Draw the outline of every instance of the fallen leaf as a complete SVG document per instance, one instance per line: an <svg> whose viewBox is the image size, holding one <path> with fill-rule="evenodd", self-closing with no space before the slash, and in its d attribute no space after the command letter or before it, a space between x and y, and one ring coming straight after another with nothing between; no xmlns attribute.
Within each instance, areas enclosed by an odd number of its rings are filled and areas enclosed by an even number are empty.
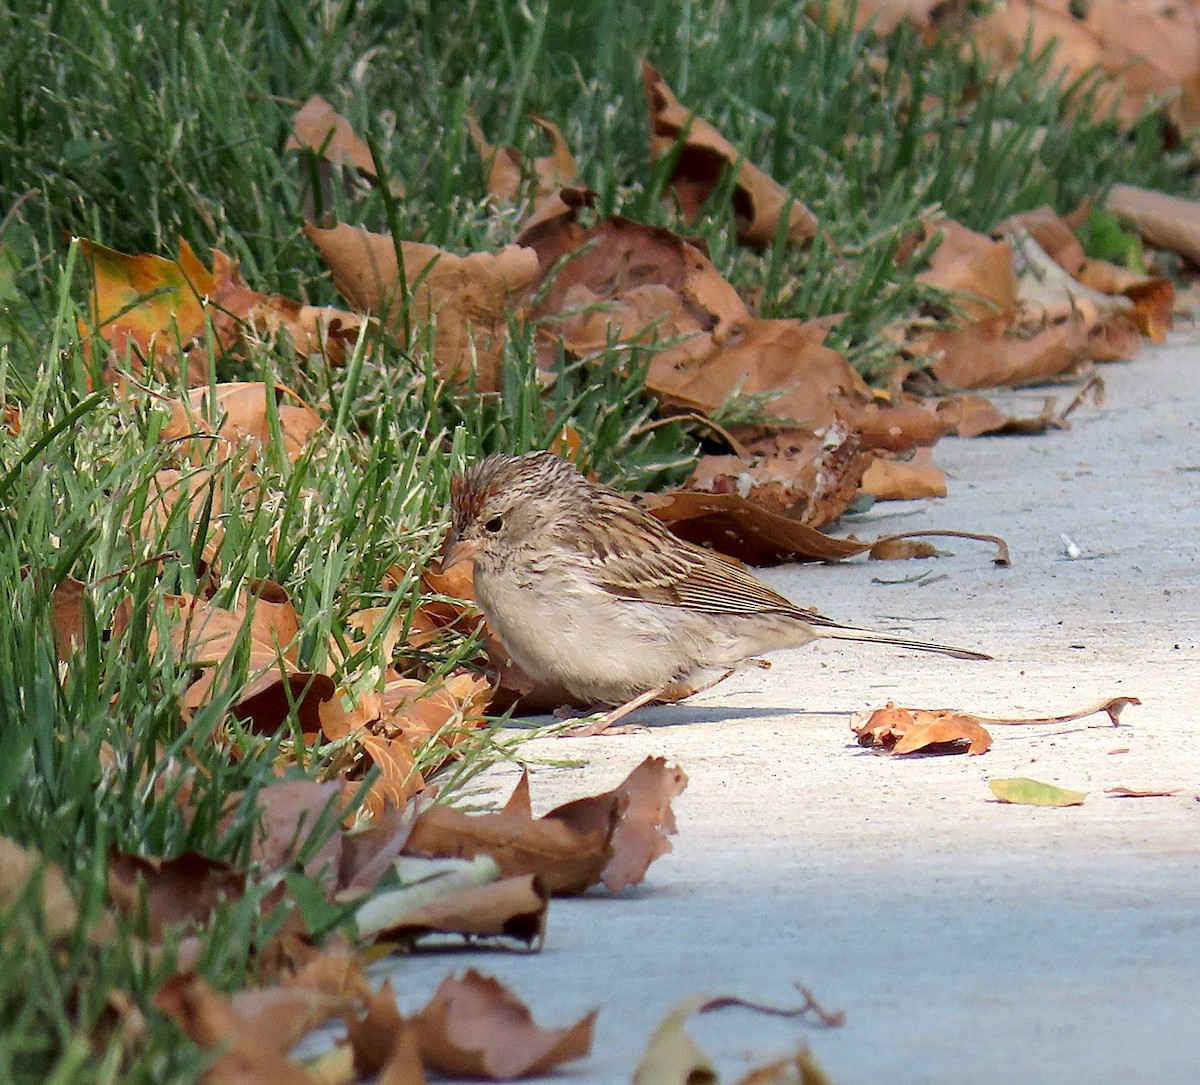
<svg viewBox="0 0 1200 1085"><path fill-rule="evenodd" d="M1029 335L1009 334L1009 320L1005 317L992 317L956 329L934 332L910 344L910 349L932 359L931 370L938 380L951 387L968 388L1039 383L1077 370L1086 364L1087 328L1081 320L1069 319Z"/></svg>
<svg viewBox="0 0 1200 1085"><path fill-rule="evenodd" d="M54 586L51 596L53 635L58 658L63 662L69 661L84 643L83 635L87 593L86 586L68 574Z"/></svg>
<svg viewBox="0 0 1200 1085"><path fill-rule="evenodd" d="M868 553L868 560L901 560L924 559L940 556L941 552L933 544L917 539L884 538L873 544Z"/></svg>
<svg viewBox="0 0 1200 1085"><path fill-rule="evenodd" d="M40 878L40 899L47 937L54 942L70 937L78 924L79 908L68 888L61 868L56 864L47 861L36 851L22 847L6 837L0 836L0 908L5 914L25 890L31 879ZM96 927L89 941L96 945L96 935L102 938L111 936L116 929L107 915Z"/></svg>
<svg viewBox="0 0 1200 1085"><path fill-rule="evenodd" d="M1050 784L1027 778L990 779L989 785L994 795L1003 803L1044 806L1062 807L1082 805L1087 793L1064 789Z"/></svg>
<svg viewBox="0 0 1200 1085"><path fill-rule="evenodd" d="M804 1048L796 1054L752 1070L744 1077L739 1080L735 1085L833 1085L831 1080L820 1066L808 1048Z"/></svg>
<svg viewBox="0 0 1200 1085"><path fill-rule="evenodd" d="M992 738L976 717L951 710L927 710L901 707L889 702L886 706L867 715L854 715L850 725L861 745L886 748L895 754L901 755L939 746L944 752L953 747L960 753L965 743L965 753L976 755L986 752L992 744Z"/></svg>
<svg viewBox="0 0 1200 1085"><path fill-rule="evenodd" d="M633 1085L716 1085L718 1078L715 1066L705 1052L683 1028L687 1021L710 997L706 995L694 995L685 999L672 1008L652 1034L634 1074Z"/></svg>
<svg viewBox="0 0 1200 1085"><path fill-rule="evenodd" d="M1012 250L1008 242L996 240L967 228L951 219L928 220L924 225L924 240L928 242L939 233L945 235L931 256L929 269L917 275L918 281L950 292L955 307L971 323L1000 316L1009 317L1016 313L1018 302Z"/></svg>
<svg viewBox="0 0 1200 1085"><path fill-rule="evenodd" d="M308 149L334 165L351 167L372 181L378 180L372 155L369 146L355 131L349 120L337 112L329 102L318 94L307 100L292 118L293 130L284 147L285 151ZM393 181L389 187L397 199L405 195L403 184Z"/></svg>
<svg viewBox="0 0 1200 1085"><path fill-rule="evenodd" d="M715 1068L707 1055L683 1028L692 1014L713 1012L728 1008L739 1008L778 1017L793 1018L810 1018L824 1027L840 1027L844 1022L845 1013L826 1011L817 1003L809 989L796 985L806 1001L799 1008L781 1009L730 996L693 995L683 1000L671 1009L652 1035L634 1075L634 1085L714 1085L719 1080ZM827 1079L806 1050L793 1056L753 1070L739 1085L827 1085Z"/></svg>
<svg viewBox="0 0 1200 1085"><path fill-rule="evenodd" d="M108 866L108 891L113 904L126 915L138 916L144 899L151 940L159 942L167 928L183 924L202 924L222 901L239 899L244 892L245 874L222 861L211 859L190 851L170 859L148 858L119 853L110 855Z"/></svg>
<svg viewBox="0 0 1200 1085"><path fill-rule="evenodd" d="M232 711L240 718L247 719L258 733L274 734L294 712L305 732L314 733L320 726L319 704L335 695L334 683L327 675L298 670L294 662L299 620L281 588L280 601L249 595L237 601L233 610L194 598L177 597L181 614L171 630L171 644L178 658L200 669L199 676L184 693L180 703L189 714L208 702L225 663L243 642L248 643L248 681L239 692Z"/></svg>
<svg viewBox="0 0 1200 1085"><path fill-rule="evenodd" d="M924 459L902 460L880 457L874 459L865 470L859 488L879 500L907 500L946 496L947 489L945 472Z"/></svg>
<svg viewBox="0 0 1200 1085"><path fill-rule="evenodd" d="M259 825L251 846L251 858L263 871L276 871L296 863L315 828L325 819L332 819L335 828L340 820L342 789L340 781L283 780L261 788L257 795ZM308 878L320 878L338 865L341 842L341 835L335 830L322 847L308 858L303 868Z"/></svg>
<svg viewBox="0 0 1200 1085"><path fill-rule="evenodd" d="M1079 281L1090 288L1111 295L1117 295L1127 299L1133 304L1127 318L1141 333L1154 342L1164 342L1168 331L1172 328L1175 302L1175 287L1165 278L1138 273L1103 260L1092 259L1085 262L1078 275Z"/></svg>
<svg viewBox="0 0 1200 1085"><path fill-rule="evenodd" d="M972 47L982 53L990 65L1008 68L1027 61L1020 59L1045 53L1051 60L1045 77L1065 85L1090 78L1088 97L1098 116L1113 110L1122 121L1130 125L1152 106L1164 107L1175 124L1185 132L1193 131L1200 118L1200 100L1197 96L1197 73L1200 68L1200 18L1190 5L1170 6L1142 0L1091 0L1079 7L1059 0L1014 0L991 8L973 20L968 32ZM1107 78L1094 80L1097 70Z"/></svg>
<svg viewBox="0 0 1200 1085"><path fill-rule="evenodd" d="M787 218L783 236L789 243L806 244L816 233L817 219L801 202L790 197L786 189L749 161L709 122L694 115L679 102L659 72L646 61L642 61L642 73L651 125L651 157L653 161L673 152L678 139L684 139L670 181L686 221L692 221L720 181L723 170L737 168L732 199L739 241L767 247L775 242L786 208Z"/></svg>
<svg viewBox="0 0 1200 1085"><path fill-rule="evenodd" d="M501 878L483 885L461 887L414 907L394 906L387 892L369 900L356 914L356 922L361 936L390 942L416 939L428 934L462 935L474 941L491 938L511 939L530 947L540 946L544 939L550 894L537 877L529 874Z"/></svg>
<svg viewBox="0 0 1200 1085"><path fill-rule="evenodd" d="M666 494L641 494L636 497L646 509L661 520L678 536L699 545L708 545L719 552L736 558L747 564L761 566L797 561L834 561L865 552L872 544L824 535L816 529L767 510L734 493L710 494L675 490Z"/></svg>
<svg viewBox="0 0 1200 1085"><path fill-rule="evenodd" d="M181 455L187 456L198 466L206 461L206 454L216 441L226 457L244 445L247 463L255 464L263 450L272 446L272 412L277 418L285 455L294 464L312 438L325 428L320 416L296 392L277 383L269 387L263 382L228 382L193 389L185 399L170 402L171 419L161 430L161 440L179 443Z"/></svg>
<svg viewBox="0 0 1200 1085"><path fill-rule="evenodd" d="M1169 797L1179 793L1183 788L1177 788L1165 790L1157 789L1133 789L1123 786L1118 786L1105 789L1105 793L1115 797L1130 798Z"/></svg>
<svg viewBox="0 0 1200 1085"><path fill-rule="evenodd" d="M1012 216L998 225L996 232L1006 236L1015 225L1025 230L1051 258L1071 276L1077 278L1087 260L1082 243L1067 222L1047 204L1038 208Z"/></svg>
<svg viewBox="0 0 1200 1085"><path fill-rule="evenodd" d="M567 803L534 820L531 815L527 780L523 777L506 806L498 813L470 815L446 806L434 806L418 817L405 848L405 854L460 857L491 856L506 876L535 873L553 894L578 894L600 881L613 891L641 882L650 863L672 850L667 837L676 831L670 800L686 788L686 777L678 767L668 767L663 758L648 758L612 791Z"/></svg>
<svg viewBox="0 0 1200 1085"><path fill-rule="evenodd" d="M535 873L553 894L579 893L598 881L612 854L611 841L616 819L615 813L611 824L582 833L564 822L552 819L532 819L528 815L506 811L496 813L470 814L449 806L437 805L419 815L404 848L404 854L431 857L474 857L481 854L493 857L506 877Z"/></svg>
<svg viewBox="0 0 1200 1085"><path fill-rule="evenodd" d="M746 445L741 455L702 456L684 486L685 490L712 493L735 493L759 506L818 529L836 521L854 499L873 457L863 449L855 431L835 424L818 437L806 431L793 431L762 437Z"/></svg>
<svg viewBox="0 0 1200 1085"><path fill-rule="evenodd" d="M532 201L536 203L562 188L573 183L578 173L578 167L567 143L560 130L553 122L533 114L529 118L545 131L551 142L551 155L535 158L531 164L526 162L515 147L507 145L499 146L490 144L473 115L468 115L468 130L475 145L488 170L487 188L489 195L504 203L516 203L520 195L522 184L526 177L533 177Z"/></svg>
<svg viewBox="0 0 1200 1085"><path fill-rule="evenodd" d="M408 241L398 242L405 273L401 280L396 245L390 235L376 234L343 223L330 230L306 225L305 232L332 271L336 288L352 305L378 315L396 334L434 327L434 359L440 378L456 382L472 381L478 391L498 391L502 386L503 352L509 315L516 310L519 296L541 273L534 250L513 244L496 253L474 253L461 257L431 245Z"/></svg>
<svg viewBox="0 0 1200 1085"><path fill-rule="evenodd" d="M687 777L679 766L668 766L663 757L648 757L613 791L562 805L545 814L545 818L559 820L585 833L606 828L616 810L619 817L611 838L612 855L601 874L601 880L609 891L619 891L642 881L650 864L673 849L667 837L677 831L671 803L687 787Z"/></svg>
<svg viewBox="0 0 1200 1085"><path fill-rule="evenodd" d="M560 1030L538 1027L526 1006L496 980L469 969L461 978L447 977L417 1019L421 1053L427 1066L442 1074L506 1081L545 1073L566 1062L586 1057L591 1051L596 1010L571 1026Z"/></svg>
<svg viewBox="0 0 1200 1085"><path fill-rule="evenodd" d="M1107 208L1123 220L1132 224L1151 245L1182 254L1194 264L1200 264L1200 202L1130 185L1115 185L1109 193L1106 203Z"/></svg>
<svg viewBox="0 0 1200 1085"><path fill-rule="evenodd" d="M254 1083L277 1085L316 1085L313 1078L300 1066L285 1057L271 1041L269 1031L248 1024L234 1009L231 1002L215 991L201 976L186 972L172 975L154 995L153 1006L169 1017L203 1050L217 1050L220 1054L204 1073L205 1085L250 1085Z"/></svg>
<svg viewBox="0 0 1200 1085"><path fill-rule="evenodd" d="M353 1063L355 1074L360 1077L376 1077L391 1058L395 1046L399 1043L408 1023L399 1010L390 980L385 980L370 999L363 1017L352 1014L346 1015L347 1037L354 1055Z"/></svg>

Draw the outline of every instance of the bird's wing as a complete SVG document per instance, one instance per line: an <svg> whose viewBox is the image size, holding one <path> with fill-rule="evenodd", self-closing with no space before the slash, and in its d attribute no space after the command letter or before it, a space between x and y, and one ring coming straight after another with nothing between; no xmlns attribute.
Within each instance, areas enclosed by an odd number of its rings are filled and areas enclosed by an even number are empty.
<svg viewBox="0 0 1200 1085"><path fill-rule="evenodd" d="M597 579L605 591L622 598L640 600L714 614L786 613L813 625L834 627L840 624L815 612L804 610L762 583L750 573L710 551L686 542L672 535L654 518L647 514L636 536L627 546L613 546L593 555Z"/></svg>

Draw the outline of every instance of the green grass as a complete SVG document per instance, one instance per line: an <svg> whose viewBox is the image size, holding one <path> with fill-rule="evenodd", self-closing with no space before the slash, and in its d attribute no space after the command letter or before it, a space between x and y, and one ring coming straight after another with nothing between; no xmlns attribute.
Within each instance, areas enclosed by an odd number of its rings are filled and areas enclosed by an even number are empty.
<svg viewBox="0 0 1200 1085"><path fill-rule="evenodd" d="M655 4L595 0L426 2L261 0L190 4L144 0L31 0L0 12L0 402L22 406L22 433L0 443L0 755L0 832L62 864L87 917L101 910L108 849L167 856L189 849L244 864L254 819L251 801L230 825L218 823L223 797L270 783L282 738L237 735L238 758L208 739L227 716L246 666L235 657L208 705L184 728L178 703L191 674L165 647L169 616L164 591L193 592L208 576L202 549L220 527L218 602L263 576L286 587L300 614L300 663L318 670L349 613L373 605L409 615L421 600L417 573L441 541L449 476L464 460L493 450L544 447L572 426L601 477L629 486L662 486L685 473L703 435L680 421L661 425L642 385L648 354L608 353L599 367L560 357L549 393L536 378L531 328L513 324L502 394L476 398L448 392L405 343L367 341L343 370L315 367L282 343L215 358L213 377L287 383L319 408L330 431L297 463L268 454L255 497L237 496L238 463L206 462L227 507L200 527L182 501L159 530L138 532L154 471L177 463L177 449L159 440L166 414L152 399L92 393L76 320L87 308L87 284L69 240L82 235L127 252L176 253L179 239L236 256L251 287L316 303L339 303L327 272L301 232L308 162L283 150L295 106L320 92L375 144L381 164L409 193L389 208L378 189L332 208L339 219L464 251L498 248L515 237L519 216L491 210L464 119L472 109L491 138L542 154L531 110L561 125L604 212L679 226L648 153L638 60L649 56L678 94L819 215L823 232L810 249L749 252L735 245L729 211L719 200L695 227L722 273L776 317L848 313L832 340L868 374L887 367L883 327L927 302L916 259L898 268L894 256L922 214L939 207L978 229L1046 201L1063 211L1121 179L1186 192L1188 159L1164 151L1154 117L1127 131L1090 111L1088 85L1054 85L1044 55L997 81L955 41L926 48L904 32L883 43L804 15L803 5L750 2ZM201 1060L155 1012L139 1039L114 1026L105 999L118 987L144 1007L171 964L141 961L128 935L95 949L80 930L60 944L48 939L32 888L0 914L0 1080L18 1082L192 1082ZM213 918L202 970L220 988L238 986L278 915L256 915L267 880ZM69 574L87 585L83 644L67 668L57 661L49 615L50 591ZM409 661L414 673L435 678L474 656L474 645L453 636ZM450 778L454 788L512 747L489 735ZM351 648L346 681L360 682L382 651L379 634ZM379 589L384 569L411 570L395 594ZM122 605L133 617L120 635L109 632ZM187 782L194 817L171 798Z"/></svg>

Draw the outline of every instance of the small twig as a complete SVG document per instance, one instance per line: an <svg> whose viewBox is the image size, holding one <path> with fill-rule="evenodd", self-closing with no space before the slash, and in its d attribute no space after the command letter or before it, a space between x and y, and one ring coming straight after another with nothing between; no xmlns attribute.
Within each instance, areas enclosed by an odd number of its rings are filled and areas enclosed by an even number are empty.
<svg viewBox="0 0 1200 1085"><path fill-rule="evenodd" d="M1093 375L1082 387L1068 405L1057 417L1058 421L1063 421L1082 403L1089 393L1094 391L1093 402L1097 404L1102 404L1105 397L1105 386L1103 380L1097 375Z"/></svg>
<svg viewBox="0 0 1200 1085"><path fill-rule="evenodd" d="M125 576L137 569L164 561L178 559L181 554L176 550L168 550L143 559L131 565L127 565L94 581L92 586L97 586L109 580Z"/></svg>
<svg viewBox="0 0 1200 1085"><path fill-rule="evenodd" d="M630 434L631 438L639 436L670 423L688 420L698 423L710 429L724 440L739 458L748 459L750 454L747 449L725 428L710 418L696 412L688 412L665 417L637 426Z"/></svg>
<svg viewBox="0 0 1200 1085"><path fill-rule="evenodd" d="M1016 726L1031 724L1058 723L1071 721L1102 712L1108 715L1113 726L1118 726L1120 713L1129 705L1141 705L1141 700L1136 697L1116 697L1077 712L1058 716L1031 718L992 718L980 716L974 716L979 722L988 724Z"/></svg>
<svg viewBox="0 0 1200 1085"><path fill-rule="evenodd" d="M886 536L876 540L875 545L885 541L924 537L954 537L994 543L998 551L992 560L996 566L1008 566L1012 564L1007 544L1001 537L994 535L948 530L926 530Z"/></svg>
<svg viewBox="0 0 1200 1085"><path fill-rule="evenodd" d="M754 1012L785 1018L799 1018L812 1014L821 1026L829 1028L841 1027L845 1020L845 1011L827 1011L818 1003L810 990L797 982L796 989L804 999L804 1005L794 1009L784 1009L768 1006L731 996L720 996L701 1005L696 1012L703 1013L733 1007L749 1009Z"/></svg>

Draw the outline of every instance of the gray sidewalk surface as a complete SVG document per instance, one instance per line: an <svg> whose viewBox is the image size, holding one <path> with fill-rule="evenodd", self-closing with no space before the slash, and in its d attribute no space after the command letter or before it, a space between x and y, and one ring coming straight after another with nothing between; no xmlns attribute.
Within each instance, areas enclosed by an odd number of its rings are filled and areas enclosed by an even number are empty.
<svg viewBox="0 0 1200 1085"><path fill-rule="evenodd" d="M768 570L762 576L792 598L840 620L986 650L995 662L965 662L865 645L826 643L774 656L772 670L746 672L683 705L641 711L644 734L538 743L536 755L582 760L580 767L536 767L531 777L536 814L566 799L607 790L649 753L683 766L691 782L676 804L675 851L652 866L645 885L624 894L552 902L546 947L536 956L477 951L399 960L392 979L405 1009L421 1005L448 970L474 966L512 986L544 1025L563 1025L600 1006L594 1054L548 1080L627 1083L653 1028L672 1005L693 991L732 995L781 1006L795 1005L797 981L847 1018L843 1029L823 1030L733 1009L695 1021L689 1030L715 1058L727 1083L757 1063L808 1042L835 1085L1200 1083L1200 594L1200 335L1185 330L1130 364L1102 367L1109 402L1077 410L1070 430L1040 436L941 441L934 459L952 475L946 500L876 506L875 517L852 526L860 537L935 527L1001 534L1012 547L1012 568L995 568L986 544L934 539L954 556L923 562L865 562ZM1118 695L1141 697L1115 730L1103 716L1049 727L993 728L994 746L986 755L894 758L858 748L848 728L849 715L887 702L1000 716L1060 714ZM1048 809L1003 805L992 799L989 778L1025 775L1088 793L1083 807ZM1105 788L1182 789L1167 798L1115 798ZM503 800L517 776L506 768L486 778L489 796ZM1047 389L1012 395L1026 413L1037 413ZM877 584L929 571L928 583ZM1062 533L1076 543L1080 557L1067 558Z"/></svg>

